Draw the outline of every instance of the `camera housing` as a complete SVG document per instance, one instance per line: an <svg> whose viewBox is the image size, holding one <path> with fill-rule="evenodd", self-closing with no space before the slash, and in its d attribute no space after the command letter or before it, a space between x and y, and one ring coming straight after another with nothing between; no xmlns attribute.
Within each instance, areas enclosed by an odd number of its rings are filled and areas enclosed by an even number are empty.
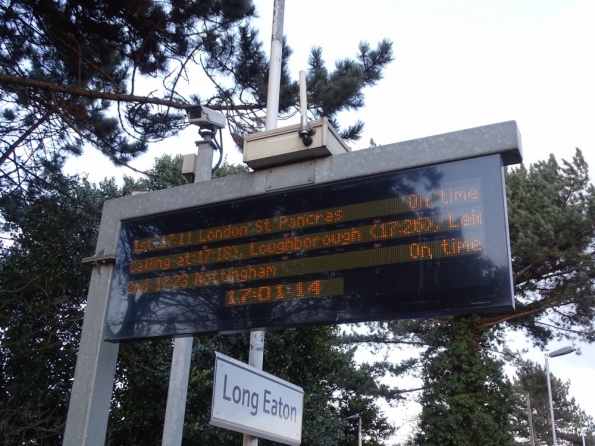
<svg viewBox="0 0 595 446"><path fill-rule="evenodd" d="M189 121L188 123L197 125L200 127L207 127L211 126L220 129L225 128L227 124L225 115L223 113L198 105L185 108Z"/></svg>

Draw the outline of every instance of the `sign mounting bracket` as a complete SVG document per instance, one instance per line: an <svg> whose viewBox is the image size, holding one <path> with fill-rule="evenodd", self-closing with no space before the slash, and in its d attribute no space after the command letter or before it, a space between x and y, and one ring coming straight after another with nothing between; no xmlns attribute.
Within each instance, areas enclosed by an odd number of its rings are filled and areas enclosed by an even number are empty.
<svg viewBox="0 0 595 446"><path fill-rule="evenodd" d="M100 274L101 272L101 266L110 263L115 263L116 258L115 254L104 254L105 250L103 249L96 254L96 255L88 257L83 258L81 262L83 264L93 264L97 269Z"/></svg>
<svg viewBox="0 0 595 446"><path fill-rule="evenodd" d="M267 169L266 180L266 192L270 192L315 184L316 162L313 160L301 163L297 169L293 165L290 170L281 166L274 168Z"/></svg>

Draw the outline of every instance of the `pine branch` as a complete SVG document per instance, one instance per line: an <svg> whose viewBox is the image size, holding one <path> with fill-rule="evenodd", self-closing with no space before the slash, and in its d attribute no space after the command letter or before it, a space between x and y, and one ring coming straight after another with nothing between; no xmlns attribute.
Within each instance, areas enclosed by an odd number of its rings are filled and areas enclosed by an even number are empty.
<svg viewBox="0 0 595 446"><path fill-rule="evenodd" d="M531 309L523 311L492 316L482 317L479 325L485 328L497 325L501 323L536 314L542 311L549 309L555 310L556 307L560 307L572 304L572 302L568 301L559 302L556 304L556 299L543 299L533 304Z"/></svg>
<svg viewBox="0 0 595 446"><path fill-rule="evenodd" d="M121 102L131 102L135 103L160 105L177 109L185 109L193 104L184 103L165 99L127 94L115 93L71 87L56 84L39 80L0 73L0 83L10 85L10 84L33 88L54 93L62 93L94 99L100 99ZM210 109L223 111L230 110L257 110L263 107L255 103L246 105L230 105L226 106L214 105L209 105Z"/></svg>
<svg viewBox="0 0 595 446"><path fill-rule="evenodd" d="M409 389L401 390L397 390L394 392L400 394L405 393L409 393L423 390L426 388L424 387L420 387L418 388Z"/></svg>
<svg viewBox="0 0 595 446"><path fill-rule="evenodd" d="M89 136L80 128L63 113L56 103L55 112L66 122L71 129L75 132L83 139L94 145L96 147L109 158L117 165L124 166L138 173L145 175L149 175L147 172L137 169L131 166L127 163L119 159L112 153L99 141Z"/></svg>
<svg viewBox="0 0 595 446"><path fill-rule="evenodd" d="M505 322L523 317L532 315L537 313L547 308L540 306L540 307L525 311L522 312L512 313L487 317L482 317L479 325L482 327L491 327L499 324Z"/></svg>
<svg viewBox="0 0 595 446"><path fill-rule="evenodd" d="M7 149L0 157L0 165L2 165L16 149L21 143L25 140L42 124L46 121L52 113L52 111L47 111L39 120L28 129L14 142L10 145Z"/></svg>
<svg viewBox="0 0 595 446"><path fill-rule="evenodd" d="M535 323L549 327L559 330L565 331L573 333L580 334L584 335L587 334L586 332L578 330L574 330L550 324L545 323L540 321L536 321Z"/></svg>
<svg viewBox="0 0 595 446"><path fill-rule="evenodd" d="M422 346L426 346L427 344L422 342L416 341L407 341L392 339L377 335L348 335L340 338L336 343L337 345L356 344L365 343L388 344L392 344L396 345L401 344L405 345Z"/></svg>

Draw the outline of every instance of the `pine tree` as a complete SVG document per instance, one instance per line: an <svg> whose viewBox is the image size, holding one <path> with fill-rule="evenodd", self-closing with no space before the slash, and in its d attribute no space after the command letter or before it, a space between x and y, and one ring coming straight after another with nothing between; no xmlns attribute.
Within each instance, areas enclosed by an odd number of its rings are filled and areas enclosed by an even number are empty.
<svg viewBox="0 0 595 446"><path fill-rule="evenodd" d="M230 132L240 147L244 134L263 128L268 78L268 61L257 31L249 24L256 12L251 0L152 1L123 1L109 0L57 1L2 0L0 4L0 138L0 198L24 187L28 178L36 175L44 168L59 169L65 157L80 154L85 145L93 146L118 165L125 164L147 150L148 142L161 140L177 133L188 124L184 109L191 104L202 104L227 114ZM363 104L363 88L376 84L392 57L392 43L383 39L374 50L366 43L361 43L356 58L339 61L331 72L326 68L320 47L313 50L308 74L311 112L315 117L326 116L334 123L340 110L360 108ZM288 45L283 46L280 103L280 115L289 115L298 108L298 84L291 77L286 63L292 52ZM359 122L342 132L346 138L358 138L363 125ZM204 82L189 81L201 77Z"/></svg>
<svg viewBox="0 0 595 446"><path fill-rule="evenodd" d="M513 389L516 405L513 420L513 427L518 444L530 444L530 436L527 411L527 395L529 395L536 445L552 444L551 422L545 370L541 366L530 361L519 360L517 366L517 374L513 383ZM583 429L590 428L595 425L593 418L584 412L569 394L569 382L564 382L552 375L550 377L555 420L557 441L559 445L582 445L581 436Z"/></svg>
<svg viewBox="0 0 595 446"><path fill-rule="evenodd" d="M414 440L415 445L470 446L482 444L496 445L513 445L513 439L509 424L509 415L512 402L512 390L502 370L502 362L493 359L490 350L492 340L490 331L478 327L479 320L477 316L452 318L448 323L442 323L426 336L429 347L422 356L424 390L419 400L422 405L419 428Z"/></svg>
<svg viewBox="0 0 595 446"><path fill-rule="evenodd" d="M516 309L505 313L479 315L471 327L465 322L468 318L460 317L427 320L397 321L376 325L370 336L359 336L358 341L391 344L414 344L429 349L421 357L421 376L425 384L420 399L424 406L420 420L420 434L413 440L413 444L422 444L428 438L441 438L438 442L429 441L425 444L461 444L445 437L444 425L436 421L434 399L451 397L453 388L463 389L466 382L473 382L481 365L488 383L496 362L487 351L503 351L505 330L522 331L537 346L543 348L554 339L566 339L587 342L595 341L595 258L592 247L595 234L595 187L589 182L588 167L579 149L571 162L563 161L561 166L552 155L548 160L510 170L506 173L508 209ZM493 413L494 429L502 433L511 429L509 419L503 416L504 411L510 418L515 410L511 400L504 391L498 405L500 412ZM455 337L437 337L433 334L456 329L459 325L467 326L468 341L475 344L475 348L460 349ZM481 414L484 409L483 403L493 401L496 396L485 387L472 402L476 407L468 410ZM448 358L477 365L477 367L462 367L459 373L450 375ZM451 383L449 388L438 385L446 376ZM457 418L455 411L449 410L442 415ZM469 430L471 424L460 423L459 428Z"/></svg>
<svg viewBox="0 0 595 446"><path fill-rule="evenodd" d="M0 263L0 443L5 444L28 444L51 445L58 444L68 408L68 398L71 388L89 279L89 270L81 264L82 257L92 252L99 222L101 204L109 193L82 180L46 175L28 189L27 202L19 200L12 212L10 224L12 243L2 248Z"/></svg>
<svg viewBox="0 0 595 446"><path fill-rule="evenodd" d="M326 326L303 329L293 329L269 332L265 346L264 370L302 387L305 391L302 445L336 446L356 445L358 435L343 418L359 412L363 417L363 432L369 445L380 445L393 434L394 430L378 407L376 400L382 390L377 381L383 366L355 365L352 351L333 347L339 335L337 327ZM164 340L121 345L116 381L124 384L116 388L108 426L108 445L160 445L161 441L168 384L168 374L171 358L171 342ZM241 443L241 434L209 425L212 393L213 368L215 363L214 350L247 362L249 336L245 334L230 335L196 337L194 344L186 410L183 442L190 444L221 445ZM275 443L259 439L259 444L267 445Z"/></svg>
<svg viewBox="0 0 595 446"><path fill-rule="evenodd" d="M482 326L496 326L501 323L514 330L524 331L536 346L543 347L556 337L587 342L595 342L595 257L591 246L595 237L595 189L589 178L587 164L578 148L572 162L562 161L561 165L551 155L548 160L535 163L527 169L523 166L508 172L506 177L509 221L516 303L516 310L505 314L482 317Z"/></svg>
<svg viewBox="0 0 595 446"><path fill-rule="evenodd" d="M3 248L0 261L0 378L2 383L0 397L0 438L3 444L55 445L60 443L65 424L90 272L80 259L93 253L103 199L126 195L133 189L157 189L187 183L180 173L181 157L165 156L156 160L147 178L136 180L126 177L122 189L113 180L105 181L98 187L78 178L49 172L27 188L29 201L18 200L11 203L9 226L13 231L13 243ZM370 437L370 444L379 444L394 432L377 405L376 397L395 398L378 380L386 364L355 365L352 350L336 346L340 334L335 326L273 332L267 336L265 370L303 387L306 392L303 445L353 445L354 435L342 418L357 412L363 415L365 434ZM171 339L125 344L120 348L107 440L112 445L156 445L161 443L172 351ZM247 360L249 335L201 336L194 342L184 441L193 444L218 445L241 441L239 435L209 425L210 407L215 349L241 360ZM243 171L242 167L224 163L214 176Z"/></svg>

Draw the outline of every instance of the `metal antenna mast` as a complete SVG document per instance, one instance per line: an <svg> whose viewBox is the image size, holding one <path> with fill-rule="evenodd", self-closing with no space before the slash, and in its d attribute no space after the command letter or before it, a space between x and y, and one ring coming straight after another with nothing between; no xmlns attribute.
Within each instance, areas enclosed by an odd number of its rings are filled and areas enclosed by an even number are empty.
<svg viewBox="0 0 595 446"><path fill-rule="evenodd" d="M265 129L268 130L277 128L279 105L282 53L283 27L285 0L274 0L274 4L271 47L267 99L267 105ZM250 341L249 364L257 369L262 370L264 351L265 330L251 331ZM244 434L243 446L257 446L259 438Z"/></svg>

